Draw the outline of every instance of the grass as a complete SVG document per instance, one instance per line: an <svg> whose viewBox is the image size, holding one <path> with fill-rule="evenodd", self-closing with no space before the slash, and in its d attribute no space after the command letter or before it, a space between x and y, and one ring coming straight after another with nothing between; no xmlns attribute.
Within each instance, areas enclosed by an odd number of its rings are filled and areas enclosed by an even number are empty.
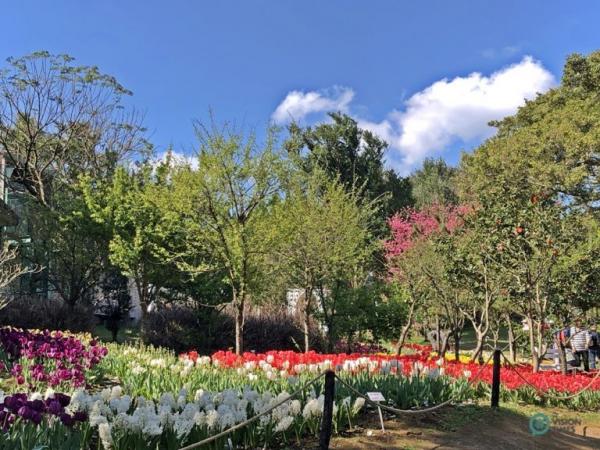
<svg viewBox="0 0 600 450"><path fill-rule="evenodd" d="M565 408L549 407L542 407L534 405L528 405L516 403L503 403L498 410L492 410L495 414L507 416L511 415L529 418L538 413L543 413L550 417L552 422L560 423L563 422L589 426L600 427L600 416L597 412L583 411L573 411ZM456 431L469 424L476 423L489 415L490 409L487 403L480 402L468 405L464 405L449 409L445 409L440 413L441 423L436 427L444 431Z"/></svg>
<svg viewBox="0 0 600 450"><path fill-rule="evenodd" d="M438 428L443 431L449 431L453 432L461 428L470 423L473 423L481 419L488 408L477 404L469 404L465 405L459 406L451 410L442 410L441 414L442 420Z"/></svg>
<svg viewBox="0 0 600 450"><path fill-rule="evenodd" d="M133 343L139 341L139 327L122 327L119 331L117 335L117 343ZM97 325L94 329L92 333L95 338L103 342L112 342L112 333L103 325Z"/></svg>
<svg viewBox="0 0 600 450"><path fill-rule="evenodd" d="M460 341L460 348L461 352L474 350L476 343L476 334L473 328L470 324L465 324ZM429 341L420 334L412 334L407 340L408 343L423 344L429 344ZM508 330L505 326L500 329L498 343L503 345L508 343ZM451 352L453 349L453 340L451 337L450 344ZM488 337L487 342L491 344L491 333Z"/></svg>

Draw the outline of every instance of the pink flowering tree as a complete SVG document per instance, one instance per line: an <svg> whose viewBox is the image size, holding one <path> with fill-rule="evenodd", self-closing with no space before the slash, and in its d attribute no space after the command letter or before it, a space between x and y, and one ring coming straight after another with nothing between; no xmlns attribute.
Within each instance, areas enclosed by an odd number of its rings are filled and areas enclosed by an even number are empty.
<svg viewBox="0 0 600 450"><path fill-rule="evenodd" d="M446 290L442 288L440 278L444 271L440 264L441 260L433 244L436 239L443 236L451 236L464 224L463 217L470 209L465 206L432 205L421 210L409 209L399 212L387 221L391 232L391 238L384 243L385 252L390 280L402 284L408 291L408 311L406 323L403 327L395 350L400 354L408 333L414 322L417 311L428 299L443 297L447 300ZM446 302L436 302L447 310L446 317L454 317L455 327L461 329L465 318L455 313L456 309L452 307ZM442 354L447 346L448 332L443 341L437 337L441 336L439 319L436 324L438 351Z"/></svg>

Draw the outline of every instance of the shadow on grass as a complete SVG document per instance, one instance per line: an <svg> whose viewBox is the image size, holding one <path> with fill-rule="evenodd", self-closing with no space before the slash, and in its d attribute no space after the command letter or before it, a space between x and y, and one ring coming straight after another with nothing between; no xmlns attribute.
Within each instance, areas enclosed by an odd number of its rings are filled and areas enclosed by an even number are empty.
<svg viewBox="0 0 600 450"><path fill-rule="evenodd" d="M378 416L375 411L367 412L359 423L363 429L360 433L334 439L330 448L351 450L358 449L476 449L480 450L513 449L600 449L600 415L578 414L572 411L549 408L520 407L516 405L507 405L496 410L486 406L472 405L445 408L428 414L396 417L387 417L385 424L386 433L381 433ZM530 418L537 413L542 413L551 419L548 431L542 434L536 435L530 430Z"/></svg>

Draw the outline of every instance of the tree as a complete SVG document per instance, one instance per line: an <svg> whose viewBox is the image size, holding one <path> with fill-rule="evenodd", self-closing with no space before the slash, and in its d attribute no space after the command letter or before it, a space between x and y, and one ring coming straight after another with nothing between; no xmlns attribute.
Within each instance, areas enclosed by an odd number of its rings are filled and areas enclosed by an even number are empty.
<svg viewBox="0 0 600 450"><path fill-rule="evenodd" d="M472 353L471 359L482 361L484 341L494 324L494 308L505 282L502 278L502 267L499 261L497 248L501 241L494 228L489 222L489 218L472 209L462 216L464 223L454 234L450 239L445 239L443 243L446 259L449 265L449 271L450 281L454 288L463 293L457 307L461 314L469 320L476 335L476 345ZM458 348L455 352L458 359Z"/></svg>
<svg viewBox="0 0 600 450"><path fill-rule="evenodd" d="M587 251L594 255L595 235L588 224L597 222L597 201L600 197L598 179L600 132L600 108L597 100L600 89L600 51L587 56L571 55L567 60L560 85L528 102L514 115L492 123L498 130L496 135L485 142L470 155L463 155L457 184L463 201L471 201L488 221L488 232L499 237L497 252L505 281L506 302L526 320L534 370L536 370L547 346L548 322L552 317L564 317L575 302L586 304L595 289L592 285L597 270L591 259L582 255Z"/></svg>
<svg viewBox="0 0 600 450"><path fill-rule="evenodd" d="M126 320L132 307L131 297L129 291L129 286L128 279L120 273L120 270L114 267L110 267L105 273L100 285L102 293L102 297L94 302L97 310L104 316L106 327L111 333L113 342L117 342L118 333Z"/></svg>
<svg viewBox="0 0 600 450"><path fill-rule="evenodd" d="M0 251L0 311L10 303L11 299L7 294L6 289L16 280L21 276L27 273L31 273L40 269L34 266L30 267L24 266L19 262L20 259L19 254L17 249L5 243Z"/></svg>
<svg viewBox="0 0 600 450"><path fill-rule="evenodd" d="M169 163L160 164L156 170L148 161L136 169L129 172L123 167L118 168L110 181L95 180L88 177L82 179L85 200L91 212L92 218L99 223L103 223L109 228L111 237L109 244L110 262L121 270L123 274L133 279L138 294L143 321L149 304L157 299L160 289L172 274L174 265L169 258L169 248L178 244L173 224L166 213L157 203L160 190L168 179Z"/></svg>
<svg viewBox="0 0 600 450"><path fill-rule="evenodd" d="M24 210L29 226L32 249L31 254L24 256L40 267L44 266L49 288L56 293L72 308L80 301L90 299L108 265L109 241L111 237L109 228L93 219L90 211L84 201L80 187L75 185L56 192L52 200L54 209L46 208L33 201L27 201Z"/></svg>
<svg viewBox="0 0 600 450"><path fill-rule="evenodd" d="M382 217L386 218L395 212L411 204L410 185L408 179L400 177L392 170L384 168L384 155L387 148L387 143L368 130L361 129L356 121L348 115L340 113L329 113L332 123L323 123L313 128L309 127L303 128L293 123L289 128L290 137L284 145L290 154L303 156L303 167L308 173L316 168L322 169L331 179L337 179L347 190L360 189L361 195L369 201L381 199ZM382 219L382 229L384 224Z"/></svg>
<svg viewBox="0 0 600 450"><path fill-rule="evenodd" d="M463 193L476 205L479 218L483 223L482 232L494 237L495 247L486 250L492 258L497 259L497 277L504 280L501 289L506 291L513 309L526 320L529 344L534 371L538 370L542 358L547 348L548 320L565 299L555 293L560 290L561 268L565 267L561 261L570 259L578 247L587 240L587 234L581 224L586 212L562 201L557 193L539 191L535 175L506 164L506 159L512 159L512 147L502 147L502 154L495 155L492 162L487 157L487 142L471 156L465 158L463 162L462 181L467 187ZM480 187L476 192L473 186Z"/></svg>
<svg viewBox="0 0 600 450"><path fill-rule="evenodd" d="M329 348L333 346L337 315L342 303L350 299L350 290L363 287L369 276L368 266L372 257L375 242L370 235L376 205L368 203L362 203L356 192L346 190L345 186L335 180L331 180L316 168L312 173L296 172L286 187L285 200L274 209L272 227L277 233L273 240L273 255L271 263L278 268L290 285L301 287L304 291L302 307L305 341L305 351L309 351L309 324L316 308L327 329Z"/></svg>
<svg viewBox="0 0 600 450"><path fill-rule="evenodd" d="M450 268L448 254L440 244L440 240L452 235L462 225L463 207L433 205L422 210L408 209L395 215L389 221L391 237L384 243L388 270L392 278L406 287L408 294L408 310L407 321L401 331L396 350L399 354L419 309L426 309L431 313L426 316L436 319L432 333L435 337L437 352L444 354L450 333L458 336L464 324L464 317L459 312L458 303L461 292L450 282L449 275ZM443 325L447 325L450 331L442 332ZM441 317L447 324L440 324Z"/></svg>
<svg viewBox="0 0 600 450"><path fill-rule="evenodd" d="M132 94L113 77L102 73L97 67L79 66L73 64L73 58L67 55L52 55L47 52L38 52L19 58L8 58L8 66L0 71L0 149L5 153L8 165L15 167L11 180L22 185L26 192L41 205L50 207L52 196L78 178L81 173L88 173L96 177L106 176L114 171L117 162L128 156L147 150L148 144L142 137L143 129L136 114L124 112L121 101L123 96Z"/></svg>
<svg viewBox="0 0 600 450"><path fill-rule="evenodd" d="M438 159L426 158L423 162L422 168L414 172L410 177L410 182L412 190L412 196L414 200L416 208L422 208L433 205L456 204L458 199L455 191L454 182L454 178L456 174L456 169L447 165L443 159Z"/></svg>
<svg viewBox="0 0 600 450"><path fill-rule="evenodd" d="M183 255L189 262L184 265L189 274L205 273L213 267L223 268L231 293L230 305L234 308L236 353L240 355L243 350L243 332L246 306L256 292L256 286L261 276L261 266L268 248L261 224L280 192L280 173L284 165L283 160L276 148L276 137L273 130L268 130L265 146L259 147L254 136L246 136L226 125L220 129L214 123L211 129L197 124L196 130L200 144L197 169L192 169L189 165L179 168L173 175L172 206L176 211L185 227L185 240L187 249Z"/></svg>

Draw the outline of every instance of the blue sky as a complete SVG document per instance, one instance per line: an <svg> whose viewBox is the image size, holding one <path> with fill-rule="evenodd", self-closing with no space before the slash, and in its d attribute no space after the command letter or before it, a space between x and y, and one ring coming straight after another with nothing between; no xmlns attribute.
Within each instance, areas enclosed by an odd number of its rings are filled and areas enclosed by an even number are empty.
<svg viewBox="0 0 600 450"><path fill-rule="evenodd" d="M587 1L395 1L311 0L233 1L86 1L8 1L2 6L3 24L0 30L0 58L19 56L40 49L70 54L83 64L93 64L113 75L134 93L131 103L146 114L146 123L160 152L171 143L178 149L189 151L193 145L192 118L205 120L211 107L219 120L228 120L262 130L271 119L284 124L290 117L308 124L322 119L325 109L336 106L355 116L362 124L381 133L391 144L388 162L404 174L417 167L424 156L440 155L454 164L461 148L469 149L490 133L485 124L491 117L513 111L522 97L529 97L558 81L565 57L572 52L589 53L600 46L599 31L600 3Z"/></svg>

